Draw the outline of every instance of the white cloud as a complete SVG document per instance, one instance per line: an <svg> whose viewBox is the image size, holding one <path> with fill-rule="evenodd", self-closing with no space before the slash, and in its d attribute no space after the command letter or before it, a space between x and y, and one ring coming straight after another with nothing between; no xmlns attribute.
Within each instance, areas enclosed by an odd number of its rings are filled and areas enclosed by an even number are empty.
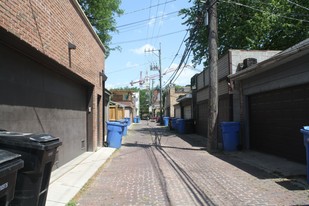
<svg viewBox="0 0 309 206"><path fill-rule="evenodd" d="M140 65L136 63L133 63L129 61L129 62L126 63L126 67L130 68L134 67L138 67Z"/></svg>
<svg viewBox="0 0 309 206"><path fill-rule="evenodd" d="M143 54L146 52L144 51L151 50L155 49L154 46L153 46L149 44L146 44L142 46L142 47L130 50L136 54L140 54L138 55Z"/></svg>

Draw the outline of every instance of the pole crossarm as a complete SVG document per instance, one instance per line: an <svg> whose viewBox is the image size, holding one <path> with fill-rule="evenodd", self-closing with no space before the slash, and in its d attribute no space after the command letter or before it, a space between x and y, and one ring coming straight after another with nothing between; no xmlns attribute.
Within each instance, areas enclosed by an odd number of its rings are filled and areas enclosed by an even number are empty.
<svg viewBox="0 0 309 206"><path fill-rule="evenodd" d="M160 48L158 49L145 50L145 53L150 52L151 52L156 55L159 59L159 68L154 68L152 67L153 70L158 70L159 72L160 88L160 124L164 123L163 122L162 111L162 77L161 72L162 74L161 59L161 42L160 44ZM158 55L155 53L158 52Z"/></svg>

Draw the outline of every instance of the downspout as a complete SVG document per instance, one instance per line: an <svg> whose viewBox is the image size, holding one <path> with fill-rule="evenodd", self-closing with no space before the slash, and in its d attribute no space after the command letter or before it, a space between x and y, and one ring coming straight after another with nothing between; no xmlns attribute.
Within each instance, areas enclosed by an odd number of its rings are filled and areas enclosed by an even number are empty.
<svg viewBox="0 0 309 206"><path fill-rule="evenodd" d="M103 146L104 146L105 134L105 120L106 122L105 115L106 115L105 108L106 97L105 92L105 81L107 80L107 76L104 74L104 70L101 70L103 71L99 74L102 76L102 94L103 98L102 105L102 117L103 121L102 128L103 132L101 133L103 134L102 141Z"/></svg>

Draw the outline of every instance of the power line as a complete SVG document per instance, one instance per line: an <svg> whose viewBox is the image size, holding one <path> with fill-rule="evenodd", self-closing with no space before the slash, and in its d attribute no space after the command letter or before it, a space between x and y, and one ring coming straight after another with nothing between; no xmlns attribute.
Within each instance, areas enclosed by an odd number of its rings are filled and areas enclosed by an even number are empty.
<svg viewBox="0 0 309 206"><path fill-rule="evenodd" d="M148 21L152 19L153 18L150 18L142 20L134 22L133 22L126 24L115 27L118 29L122 27L124 27L132 25L139 23ZM171 12L165 15L166 16L174 14L180 12L178 11L173 11L175 12ZM155 17L158 18L160 17Z"/></svg>
<svg viewBox="0 0 309 206"><path fill-rule="evenodd" d="M153 39L154 35L155 28L157 21L156 20L158 17L158 13L159 7L157 7L155 18L151 18L154 19L155 19L155 20L152 33L151 40ZM158 0L158 4L159 2L161 0Z"/></svg>
<svg viewBox="0 0 309 206"><path fill-rule="evenodd" d="M151 8L160 6L164 4L171 3L177 0L172 0L161 4L151 5L151 2L150 5L151 6L144 8L133 11L125 13L122 15L126 15L142 11L148 10L149 9L150 11Z"/></svg>
<svg viewBox="0 0 309 206"><path fill-rule="evenodd" d="M147 28L147 33L146 37L148 38L149 30L149 26L150 26L148 23ZM150 19L151 13L151 9L149 9L148 19ZM152 0L150 0L150 7L152 4Z"/></svg>
<svg viewBox="0 0 309 206"><path fill-rule="evenodd" d="M167 0L165 2L163 11L161 16L161 20L162 20L164 15L167 3ZM161 25L159 22L159 29L158 27L157 37L159 34L161 29ZM156 44L155 42L154 46Z"/></svg>
<svg viewBox="0 0 309 206"><path fill-rule="evenodd" d="M149 38L145 38L141 39L138 39L127 41L113 43L110 45L122 44L131 43L141 41L149 40ZM171 35L185 31L187 30L180 30L178 31L169 33L158 36L156 38L167 36Z"/></svg>
<svg viewBox="0 0 309 206"><path fill-rule="evenodd" d="M244 7L257 11L264 13L269 13L271 12L267 12L263 10L255 8L251 6L236 2L232 1L226 1L222 0L223 2L233 4ZM301 19L299 19L291 17L284 16L279 14L271 13L272 15L288 19L293 20L304 22L309 23L309 21Z"/></svg>
<svg viewBox="0 0 309 206"><path fill-rule="evenodd" d="M289 0L287 0L288 2L299 7L309 11L309 8L306 7L298 4Z"/></svg>
<svg viewBox="0 0 309 206"><path fill-rule="evenodd" d="M181 48L187 35L189 31L188 29L186 33L187 34L185 34L183 39L179 47L177 52L174 57L168 68L170 68L172 64L173 64L175 60L178 55ZM166 82L168 82L174 74L176 71L176 69L174 72ZM165 84L164 86L166 86Z"/></svg>
<svg viewBox="0 0 309 206"><path fill-rule="evenodd" d="M187 57L185 58L187 58L185 62L183 67L182 68L182 69L179 73L177 77L175 78L173 79L175 80L171 81L171 84L173 84L178 78L183 71L185 67L186 66L190 56L190 54L192 50L190 49L188 52Z"/></svg>

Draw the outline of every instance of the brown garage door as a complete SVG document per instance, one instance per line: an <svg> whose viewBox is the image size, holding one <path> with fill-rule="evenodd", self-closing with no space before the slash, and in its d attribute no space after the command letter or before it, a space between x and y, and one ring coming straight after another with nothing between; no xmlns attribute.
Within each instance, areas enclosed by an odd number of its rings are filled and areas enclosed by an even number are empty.
<svg viewBox="0 0 309 206"><path fill-rule="evenodd" d="M309 84L305 85L277 90L249 96L250 123L250 148L256 150L276 155L299 162L305 163L305 148L303 144L303 137L299 130L304 125L309 125Z"/></svg>
<svg viewBox="0 0 309 206"><path fill-rule="evenodd" d="M205 102L201 103L200 102L197 106L197 121L196 130L197 134L201 135L202 136L207 137L208 119L208 101Z"/></svg>

